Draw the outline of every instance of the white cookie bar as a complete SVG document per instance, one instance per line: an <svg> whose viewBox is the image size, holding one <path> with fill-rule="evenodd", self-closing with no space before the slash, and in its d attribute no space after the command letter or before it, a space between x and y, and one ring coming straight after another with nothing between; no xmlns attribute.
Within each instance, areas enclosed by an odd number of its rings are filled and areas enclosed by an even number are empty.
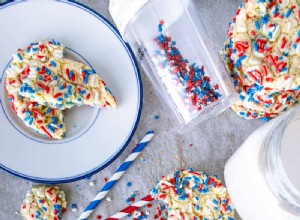
<svg viewBox="0 0 300 220"><path fill-rule="evenodd" d="M29 127L42 134L46 135L50 138L60 139L64 137L66 129L64 121L64 111L52 108L48 105L41 105L26 98L22 97L19 93L20 88L23 83L22 81L25 79L30 70L30 68L28 64L18 62L19 58L16 56L14 56L13 60L9 66L6 71L6 88L8 92L8 100L10 103L12 108L16 113L21 120Z"/></svg>
<svg viewBox="0 0 300 220"><path fill-rule="evenodd" d="M55 54L63 54L64 47L61 43L55 48L51 48L52 42L46 41L42 42L39 42L37 46L39 50L35 52L30 51L28 55L26 51L20 51L20 54L23 58L23 62L29 62L31 68L20 89L20 95L28 98L40 104L48 104L52 107L60 109L65 109L73 107L74 105L78 106L87 105L100 108L103 107L116 107L115 99L111 94L105 83L96 73L93 69L81 63L62 58L57 59ZM40 55L36 55L37 52Z"/></svg>

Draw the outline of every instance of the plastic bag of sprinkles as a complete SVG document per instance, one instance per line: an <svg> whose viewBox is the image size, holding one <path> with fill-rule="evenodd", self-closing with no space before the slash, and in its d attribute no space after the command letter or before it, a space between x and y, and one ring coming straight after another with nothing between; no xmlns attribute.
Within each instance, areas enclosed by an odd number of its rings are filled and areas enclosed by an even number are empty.
<svg viewBox="0 0 300 220"><path fill-rule="evenodd" d="M213 42L209 38L201 21L197 16L192 1L186 0L110 0L110 12L124 40L130 44L138 59L157 92L160 94L164 103L167 103L177 117L180 125L186 128L181 130L188 130L186 125L191 128L196 124L220 113L228 108L236 100L237 95L222 62L213 46Z"/></svg>

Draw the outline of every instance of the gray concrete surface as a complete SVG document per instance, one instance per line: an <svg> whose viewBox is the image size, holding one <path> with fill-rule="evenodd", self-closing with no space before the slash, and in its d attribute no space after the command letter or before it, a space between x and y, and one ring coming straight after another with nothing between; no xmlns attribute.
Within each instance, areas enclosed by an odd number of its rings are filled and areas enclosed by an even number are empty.
<svg viewBox="0 0 300 220"><path fill-rule="evenodd" d="M144 88L144 93L143 110L138 128L128 148L112 164L102 171L95 175L89 180L85 179L77 182L66 184L62 186L67 195L67 199L69 204L67 212L63 215L63 219L75 219L94 196L103 184L103 179L112 175L116 169L124 160L134 146L149 128L155 129L156 135L152 143L143 153L142 157L128 170L124 176L108 195L113 201L104 201L101 206L97 208L93 215L90 219L96 219L96 215L100 215L104 218L126 206L126 200L134 191L138 191L137 199L147 194L161 175L165 174L177 168L188 168L192 167L195 170L207 172L211 174L216 174L223 180L223 172L225 163L250 133L263 123L260 121L246 121L238 117L230 109L217 117L199 125L192 131L185 134L174 134L169 132L170 120L166 116L166 112L162 110L162 106L143 72L142 77ZM196 4L198 13L202 18L208 31L215 43L217 48L221 49L226 38L226 34L228 23L232 18L238 6L243 0L194 0ZM23 219L14 212L19 212L21 203L26 192L33 184L0 171L0 220L13 220ZM111 18L108 11L108 0L81 0L81 2L99 12L111 21ZM76 203L78 207L78 213L72 212L70 206L72 203ZM154 219L153 216L156 213L154 204L148 219ZM95 180L97 184L93 187L89 186L90 180ZM132 186L127 188L126 184L128 181L132 182ZM158 120L153 119L155 115L161 116Z"/></svg>

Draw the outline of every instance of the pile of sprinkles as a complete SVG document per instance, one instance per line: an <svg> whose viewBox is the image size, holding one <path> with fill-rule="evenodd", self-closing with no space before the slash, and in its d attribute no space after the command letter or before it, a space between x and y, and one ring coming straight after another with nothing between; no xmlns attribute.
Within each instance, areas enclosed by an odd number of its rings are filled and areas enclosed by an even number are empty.
<svg viewBox="0 0 300 220"><path fill-rule="evenodd" d="M24 218L28 220L31 220L35 219L39 220L43 219L52 220L59 220L62 213L65 212L67 205L64 192L60 190L60 187L56 186L34 186L30 191L26 193L26 198L25 198L21 208L21 213Z"/></svg>
<svg viewBox="0 0 300 220"><path fill-rule="evenodd" d="M166 176L163 176L155 188L152 189L151 194L154 198L164 201L168 210L168 219L181 219L186 220L190 219L197 220L219 219L228 220L234 220L234 211L227 190L216 177L207 175L206 173L200 172L195 172L191 170L187 170L175 171Z"/></svg>
<svg viewBox="0 0 300 220"><path fill-rule="evenodd" d="M184 119L188 121L195 117L209 104L217 101L222 96L219 90L219 85L212 82L211 78L207 75L203 66L199 67L194 63L190 63L189 60L185 59L176 45L176 41L172 40L172 38L166 34L165 25L164 21L160 20L158 27L159 35L153 40L156 42L158 49L154 51L152 58L153 62L159 67L158 72L160 78L169 93L173 99Z"/></svg>
<svg viewBox="0 0 300 220"><path fill-rule="evenodd" d="M277 116L283 112L298 104L300 93L300 12L299 1L295 0L246 0L239 8L233 20L230 24L228 32L229 39L225 44L222 56L236 89L240 95L240 99L231 107L236 113L244 118L249 119L261 118L266 121L273 117Z"/></svg>
<svg viewBox="0 0 300 220"><path fill-rule="evenodd" d="M18 49L17 54L14 54L12 61L6 70L6 88L8 92L8 100L11 104L11 107L24 122L28 126L32 128L39 133L44 134L50 138L63 139L66 128L64 121L64 109L70 108L76 106L88 105L94 107L116 107L115 99L111 94L104 81L96 74L95 70L80 63L63 58L64 50L64 45L54 40L29 44L24 50Z"/></svg>

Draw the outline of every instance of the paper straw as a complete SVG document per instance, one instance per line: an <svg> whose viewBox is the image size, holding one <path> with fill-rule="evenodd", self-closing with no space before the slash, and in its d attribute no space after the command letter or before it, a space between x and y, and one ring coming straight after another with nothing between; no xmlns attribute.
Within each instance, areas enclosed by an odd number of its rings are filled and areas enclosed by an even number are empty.
<svg viewBox="0 0 300 220"><path fill-rule="evenodd" d="M107 220L114 220L123 218L132 213L139 208L143 207L153 201L155 199L150 195L149 195L145 197L129 206L117 213L106 219Z"/></svg>
<svg viewBox="0 0 300 220"><path fill-rule="evenodd" d="M100 191L87 207L78 219L79 220L85 220L91 215L94 210L101 202L105 197L114 185L122 176L129 167L138 156L140 153L150 141L154 135L153 131L148 131L145 136L138 145L134 148L132 152L109 180Z"/></svg>

